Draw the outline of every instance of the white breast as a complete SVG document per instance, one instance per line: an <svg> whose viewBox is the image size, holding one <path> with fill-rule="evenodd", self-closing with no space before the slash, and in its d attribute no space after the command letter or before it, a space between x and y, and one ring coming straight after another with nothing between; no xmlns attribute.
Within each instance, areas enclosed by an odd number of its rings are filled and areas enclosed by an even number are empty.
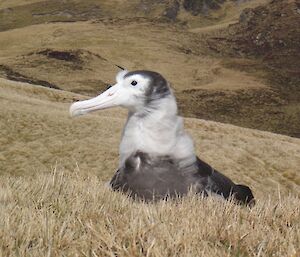
<svg viewBox="0 0 300 257"><path fill-rule="evenodd" d="M123 165L125 161L130 155L138 150L144 152L157 155L168 155L177 159L195 158L193 143L191 139L184 130L182 117L177 116L176 112L172 114L169 107L169 112L164 108L151 113L146 116L142 117L140 115L134 114L130 115L125 126L120 146L120 166Z"/></svg>

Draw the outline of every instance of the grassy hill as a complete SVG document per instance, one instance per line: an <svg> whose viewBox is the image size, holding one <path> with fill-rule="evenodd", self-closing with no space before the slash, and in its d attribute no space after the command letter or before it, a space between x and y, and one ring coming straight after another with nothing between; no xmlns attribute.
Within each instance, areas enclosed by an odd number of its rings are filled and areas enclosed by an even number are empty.
<svg viewBox="0 0 300 257"><path fill-rule="evenodd" d="M0 60L0 77L40 84L87 95L95 95L109 84L118 69L117 65L131 69L146 69L159 70L172 84L176 92L182 114L187 117L201 118L279 133L298 137L300 128L299 113L299 89L297 77L297 68L293 69L293 75L279 76L286 61L277 63L278 58L269 59L275 62L273 66L269 62L265 63L258 57L251 55L240 55L245 46L236 44L231 37L224 36L223 32L239 21L239 14L245 15L243 9L267 3L266 1L256 0L243 3L218 1L219 8L210 10L206 15L193 11L193 7L199 10L196 4L190 6L180 3L174 20L165 16L176 5L176 1L98 1L23 1L4 2L0 11L0 30L2 30L0 40L1 55ZM289 37L289 42L297 42L297 33L293 33L297 19L297 15L287 18L283 17L285 26L281 28ZM270 16L260 29L250 31L254 35L268 29L268 23L286 1L282 0L272 5L272 12L266 12ZM247 37L249 28L242 24L235 26L228 31L239 38ZM297 61L297 43L294 43L295 54L289 54ZM285 14L291 15L295 3L292 3ZM255 22L265 13L255 15ZM285 60L284 54L279 54ZM290 78L296 78L291 83Z"/></svg>
<svg viewBox="0 0 300 257"><path fill-rule="evenodd" d="M10 175L28 176L32 174L49 172L53 167L61 168L72 171L79 168L86 173L97 175L103 181L110 179L118 163L118 149L122 128L126 120L126 113L123 109L108 110L84 117L70 119L68 110L70 103L78 99L83 99L84 96L68 92L0 79L1 105L1 174ZM253 187L257 187L257 191L271 194L277 191L279 184L284 193L288 190L298 192L300 184L300 176L298 169L300 158L300 140L267 132L263 132L209 121L187 118L186 127L194 138L197 151L200 157L239 182L248 183Z"/></svg>
<svg viewBox="0 0 300 257"><path fill-rule="evenodd" d="M234 44L228 46L230 31L238 31L237 37L242 37L241 23L234 25L245 8L267 3L261 0L245 1L211 1L214 8L207 10L203 2L186 5L187 1L63 1L5 0L0 3L0 250L1 256L299 256L300 198L300 140L296 138L300 128L297 84L273 83L275 77L260 57L245 51L239 57ZM177 97L181 114L185 116L185 126L193 138L198 156L237 182L250 185L258 202L252 210L215 198L203 199L195 196L154 204L134 202L123 195L109 190L105 184L113 175L118 164L118 147L127 112L121 109L113 109L71 119L68 110L72 102L96 95L112 83L119 66L129 69L149 69L161 72L171 83ZM257 18L261 14L258 7Z"/></svg>
<svg viewBox="0 0 300 257"><path fill-rule="evenodd" d="M118 164L118 146L121 130L127 114L119 109L101 112L75 119L69 118L68 109L71 101L85 98L80 95L28 84L0 79L0 125L1 131L0 206L1 212L0 231L1 245L0 252L2 256L185 256L267 256L271 255L286 256L299 256L299 228L300 212L298 205L300 194L300 178L299 174L300 152L300 139L208 121L189 118L185 119L186 126L195 141L197 152L200 157L232 178L235 182L248 184L253 189L258 204L250 210L216 198L203 199L191 196L173 201L148 204L135 202L118 193L110 191L105 184L112 176Z"/></svg>

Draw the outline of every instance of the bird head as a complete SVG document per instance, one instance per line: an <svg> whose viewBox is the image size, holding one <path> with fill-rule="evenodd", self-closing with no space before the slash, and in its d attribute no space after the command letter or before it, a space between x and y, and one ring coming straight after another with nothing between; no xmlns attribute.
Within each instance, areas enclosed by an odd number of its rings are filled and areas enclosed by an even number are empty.
<svg viewBox="0 0 300 257"><path fill-rule="evenodd" d="M118 73L116 77L116 84L111 86L105 91L96 97L88 100L73 103L70 108L70 116L76 116L83 115L93 111L119 106L126 108L130 111L133 112L141 111L147 107L155 108L157 101L172 95L171 90L166 80L163 76L156 72L143 70L133 71L129 72L124 70Z"/></svg>

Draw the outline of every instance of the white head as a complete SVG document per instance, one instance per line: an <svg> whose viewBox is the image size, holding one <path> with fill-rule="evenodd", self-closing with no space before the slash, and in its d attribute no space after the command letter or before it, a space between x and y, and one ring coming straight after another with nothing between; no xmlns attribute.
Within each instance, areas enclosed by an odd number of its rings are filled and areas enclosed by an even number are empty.
<svg viewBox="0 0 300 257"><path fill-rule="evenodd" d="M117 74L116 79L117 83L98 96L89 100L73 103L70 108L70 112L71 116L83 115L90 112L117 106L125 107L132 112L137 112L150 107L155 108L153 102L164 98L172 94L167 82L159 73L141 70L139 71L134 71L130 72L126 71L122 71Z"/></svg>

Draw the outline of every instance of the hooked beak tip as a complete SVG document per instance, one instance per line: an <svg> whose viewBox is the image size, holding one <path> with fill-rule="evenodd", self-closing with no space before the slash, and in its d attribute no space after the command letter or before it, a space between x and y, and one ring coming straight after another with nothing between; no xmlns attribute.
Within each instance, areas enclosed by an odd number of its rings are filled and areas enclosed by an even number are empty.
<svg viewBox="0 0 300 257"><path fill-rule="evenodd" d="M69 111L70 117L74 117L79 116L84 114L82 110L76 108L76 103L77 102L73 103L70 107Z"/></svg>

